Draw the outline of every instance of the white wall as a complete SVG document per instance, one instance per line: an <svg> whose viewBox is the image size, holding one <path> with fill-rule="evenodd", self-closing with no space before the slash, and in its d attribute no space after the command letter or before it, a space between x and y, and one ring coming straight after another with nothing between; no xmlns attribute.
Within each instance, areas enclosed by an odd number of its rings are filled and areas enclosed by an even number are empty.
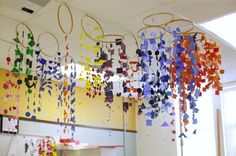
<svg viewBox="0 0 236 156"><path fill-rule="evenodd" d="M183 154L183 156L190 156L188 155L195 156L205 155L210 156L216 156L217 154L216 141L217 141L216 137L215 120L215 111L214 109L215 103L213 102L214 98L212 90L203 93L203 95L198 99L197 103L197 107L199 111L196 115L198 122L196 125L189 124L188 129L187 137L189 138L184 139ZM194 130L196 130L196 134L192 134ZM190 122L191 124L191 116L190 117ZM188 113L191 115L191 111Z"/></svg>
<svg viewBox="0 0 236 156"><path fill-rule="evenodd" d="M32 139L36 140L37 136L39 137L46 136L53 136L57 142L59 141L60 137L68 138L72 138L70 133L66 134L62 133L63 128L64 127L59 125L53 124L34 122L28 121L20 121L19 131L20 135L14 136L15 135L4 134L0 134L0 156L8 156L7 154L10 147L11 142L16 142L11 145L12 150L17 152L17 156L27 156L31 154L25 154L24 152L24 148L25 140L29 140ZM80 127L76 127L76 131L74 135L74 139L78 139L82 143L87 143L90 145L124 145L124 139L123 135L124 133L120 131L114 131L98 129L86 128ZM126 132L126 155L129 156L136 156L136 133L134 133ZM124 154L124 149L123 148L119 148L116 150L119 156L123 156ZM15 147L13 146L16 145Z"/></svg>
<svg viewBox="0 0 236 156"><path fill-rule="evenodd" d="M187 134L188 138L184 139L184 143L183 152L184 156L197 156L203 153L207 154L211 156L215 156L217 153L217 147L216 114L216 110L221 108L221 101L219 96L212 95L211 91L205 92L203 97L199 98L198 107L200 110L197 116L199 122L196 126L188 125L189 132ZM153 122L153 126L149 127L146 126L145 118L142 115L137 118L137 146L138 156L179 156L181 155L179 134L179 123L180 122L176 121L177 128L176 132L176 136L173 136L170 128L165 128L160 126L162 122L165 117L161 117ZM195 136L192 132L197 128L197 133ZM176 138L176 141L174 142L171 141L172 138ZM223 147L222 137L221 140L221 148ZM221 149L222 154L223 155L223 149Z"/></svg>
<svg viewBox="0 0 236 156"><path fill-rule="evenodd" d="M138 130L137 137L137 156L177 156L177 149L176 142L172 142L172 138L176 138L176 136L175 135L171 133L171 128L166 128L159 126L162 124L160 120L157 120L153 121L153 126L149 127L146 126L146 120L144 116L140 116L138 117L137 118L137 132Z"/></svg>

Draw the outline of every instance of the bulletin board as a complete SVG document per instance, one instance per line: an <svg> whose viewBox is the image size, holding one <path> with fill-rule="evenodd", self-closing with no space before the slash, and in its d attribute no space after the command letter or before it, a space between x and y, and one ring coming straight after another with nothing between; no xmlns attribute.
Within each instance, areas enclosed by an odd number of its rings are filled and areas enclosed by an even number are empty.
<svg viewBox="0 0 236 156"><path fill-rule="evenodd" d="M0 89L0 114L5 115L17 116L21 118L26 118L26 112L33 112L36 118L35 120L45 121L59 123L63 122L63 111L58 106L57 102L58 94L60 94L60 91L52 88L51 96L46 92L41 93L43 98L38 98L38 86L34 89L30 95L25 92L26 88L25 89L23 85L19 90L13 87L7 90L4 89L4 83L10 78L6 76L6 72L4 69L0 69L0 77L1 75L0 84L1 88ZM111 109L109 110L104 103L104 95L94 98L90 98L85 95L85 89L76 87L76 103L75 108L76 112L77 120L75 124L80 125L92 127L103 128L109 128L114 129L123 130L123 98L121 97L114 96L114 101L111 106ZM127 113L127 130L136 131L136 113L135 106L132 106ZM14 84L17 80L13 75L10 79ZM56 85L57 82L52 81L52 86ZM35 99L36 103L32 103L31 99ZM37 107L35 107L40 105L40 112Z"/></svg>

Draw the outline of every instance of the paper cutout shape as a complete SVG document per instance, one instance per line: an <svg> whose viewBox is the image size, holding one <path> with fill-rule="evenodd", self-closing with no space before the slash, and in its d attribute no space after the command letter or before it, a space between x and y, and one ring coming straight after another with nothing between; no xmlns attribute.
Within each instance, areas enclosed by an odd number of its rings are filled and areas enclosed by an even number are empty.
<svg viewBox="0 0 236 156"><path fill-rule="evenodd" d="M152 120L146 120L146 126L152 126Z"/></svg>

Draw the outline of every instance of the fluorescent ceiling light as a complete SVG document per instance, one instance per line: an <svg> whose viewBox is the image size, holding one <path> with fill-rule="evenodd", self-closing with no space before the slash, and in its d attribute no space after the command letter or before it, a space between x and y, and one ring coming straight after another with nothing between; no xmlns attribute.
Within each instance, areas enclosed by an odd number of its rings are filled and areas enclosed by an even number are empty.
<svg viewBox="0 0 236 156"><path fill-rule="evenodd" d="M201 26L217 35L218 36L222 39L229 43L231 45L236 48L236 13L232 13L234 14L227 15L223 17L215 19L211 21L201 24Z"/></svg>
<svg viewBox="0 0 236 156"><path fill-rule="evenodd" d="M95 72L97 71L92 71L92 68L84 66L85 65L76 64L76 75L77 73L76 78L79 79L87 79L86 76L87 78L87 73L90 73L90 75L94 74L95 75L97 76L98 74L101 78L101 81L105 80L104 79L105 72L99 73ZM72 72L74 72L74 64L68 64L67 69L66 71L65 66L65 65L61 67L61 71L63 75L65 74L69 77ZM126 78L122 76L120 76L116 74L113 75L115 76L109 77L111 78L107 81L111 81L114 82L119 81L126 80ZM90 76L89 80L92 81L92 76L91 76Z"/></svg>

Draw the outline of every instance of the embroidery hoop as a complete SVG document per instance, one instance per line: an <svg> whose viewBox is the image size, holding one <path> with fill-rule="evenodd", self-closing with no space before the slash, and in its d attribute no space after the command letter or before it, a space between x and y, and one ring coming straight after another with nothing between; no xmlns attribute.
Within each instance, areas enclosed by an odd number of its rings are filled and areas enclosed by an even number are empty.
<svg viewBox="0 0 236 156"><path fill-rule="evenodd" d="M60 28L62 32L66 35L72 34L71 33L73 30L73 26L74 22L73 19L73 15L70 8L69 7L66 3L62 3L58 6L57 13L57 20ZM61 11L61 7L64 6L67 10L69 12L70 22L71 26L70 24L70 28L68 32L66 32L61 23L60 13Z"/></svg>

